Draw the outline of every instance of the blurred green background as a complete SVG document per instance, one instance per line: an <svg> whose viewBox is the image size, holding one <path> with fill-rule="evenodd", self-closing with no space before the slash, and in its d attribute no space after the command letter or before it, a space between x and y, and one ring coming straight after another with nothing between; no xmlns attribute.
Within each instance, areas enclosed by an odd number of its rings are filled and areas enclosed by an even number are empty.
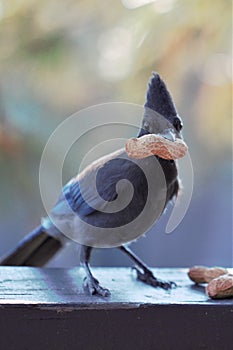
<svg viewBox="0 0 233 350"><path fill-rule="evenodd" d="M47 139L56 127L71 114L85 107L104 102L119 101L143 104L147 82L153 70L159 72L166 82L184 122L184 136L189 146L194 169L194 191L190 207L184 219L171 236L164 233L170 210L163 216L158 224L150 230L146 237L133 244L132 248L152 266L189 266L195 264L220 265L225 266L232 265L232 170L231 166L232 66L232 1L190 0L125 0L119 1L69 0L61 2L53 0L0 0L0 169L1 173L0 222L0 255L4 253L29 231L40 223L40 218L45 215L39 192L38 175L40 158ZM126 265L130 262L117 249L99 250L94 253L94 265ZM69 247L52 261L48 266L72 266L78 263L77 245Z"/></svg>

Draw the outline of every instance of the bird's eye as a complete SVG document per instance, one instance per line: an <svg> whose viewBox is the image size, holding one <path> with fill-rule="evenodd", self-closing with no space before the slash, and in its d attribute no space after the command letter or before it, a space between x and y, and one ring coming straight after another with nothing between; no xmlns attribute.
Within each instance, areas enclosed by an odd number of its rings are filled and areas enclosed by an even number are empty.
<svg viewBox="0 0 233 350"><path fill-rule="evenodd" d="M174 120L173 125L178 132L180 132L183 126L183 125L180 119L176 117Z"/></svg>

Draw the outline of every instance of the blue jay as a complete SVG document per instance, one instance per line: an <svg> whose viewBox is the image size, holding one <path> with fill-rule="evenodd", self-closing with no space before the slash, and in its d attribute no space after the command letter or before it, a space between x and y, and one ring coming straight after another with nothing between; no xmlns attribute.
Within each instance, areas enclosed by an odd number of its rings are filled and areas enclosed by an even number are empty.
<svg viewBox="0 0 233 350"><path fill-rule="evenodd" d="M27 236L8 254L0 260L0 265L23 266L42 266L57 252L65 245L66 240L74 238L81 244L80 261L86 273L83 283L84 289L87 293L103 296L110 296L110 291L100 285L99 281L93 276L90 267L90 258L92 249L96 247L116 247L129 256L135 264L137 279L154 287L160 287L164 289L169 289L175 286L174 282L161 280L155 277L149 267L130 250L127 244L145 232L161 215L170 201L176 198L179 190L179 180L176 162L172 160L166 160L154 155L138 160L133 161L127 155L124 149L120 149L99 159L88 166L65 186L49 216L42 220L42 224ZM149 82L141 127L137 137L152 133L159 134L173 141L177 138L181 138L182 121L177 112L174 104L164 82L157 73L154 73ZM153 174L152 179L155 185L146 210L144 210L149 197L148 181L143 169ZM125 207L120 200L114 211L114 203L120 198L125 202L130 197L129 202ZM142 220L137 220L143 210L145 215ZM128 181L133 187L133 193L129 191ZM127 226L132 222L136 222L135 226ZM161 171L165 186L161 179Z"/></svg>

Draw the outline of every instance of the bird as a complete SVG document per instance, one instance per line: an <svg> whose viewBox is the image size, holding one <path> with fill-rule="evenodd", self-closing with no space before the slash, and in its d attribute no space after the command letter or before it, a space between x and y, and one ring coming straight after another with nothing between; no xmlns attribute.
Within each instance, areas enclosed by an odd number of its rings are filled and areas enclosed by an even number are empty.
<svg viewBox="0 0 233 350"><path fill-rule="evenodd" d="M143 159L133 160L128 157L124 148L123 148L97 159L65 185L56 203L47 217L41 220L41 224L18 243L16 247L0 259L0 266L43 266L59 251L66 245L66 241L74 240L80 244L80 264L86 273L83 282L84 291L88 294L106 297L111 295L110 290L102 286L92 273L90 262L92 250L97 247L105 248L115 247L123 252L135 263L136 279L153 287L158 287L168 290L176 286L174 281L164 281L156 277L148 266L129 247L130 243L145 233L161 216L169 203L174 203L181 187L176 160L167 160L155 155L149 156ZM141 125L138 132L137 137L149 134L159 134L172 141L183 138L182 133L183 123L164 81L157 72L153 72L148 84Z"/></svg>

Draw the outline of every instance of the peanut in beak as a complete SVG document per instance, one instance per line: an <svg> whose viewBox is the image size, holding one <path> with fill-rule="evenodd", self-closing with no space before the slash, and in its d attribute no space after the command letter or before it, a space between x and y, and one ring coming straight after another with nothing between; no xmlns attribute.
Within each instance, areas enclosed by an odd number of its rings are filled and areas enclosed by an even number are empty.
<svg viewBox="0 0 233 350"><path fill-rule="evenodd" d="M143 136L139 138L132 138L127 141L125 148L127 153L130 158L142 159L152 155L156 155L163 159L170 160L175 160L184 157L187 152L188 148L184 141L181 139L175 139L175 141L168 140L168 139L158 134L149 134Z"/></svg>

